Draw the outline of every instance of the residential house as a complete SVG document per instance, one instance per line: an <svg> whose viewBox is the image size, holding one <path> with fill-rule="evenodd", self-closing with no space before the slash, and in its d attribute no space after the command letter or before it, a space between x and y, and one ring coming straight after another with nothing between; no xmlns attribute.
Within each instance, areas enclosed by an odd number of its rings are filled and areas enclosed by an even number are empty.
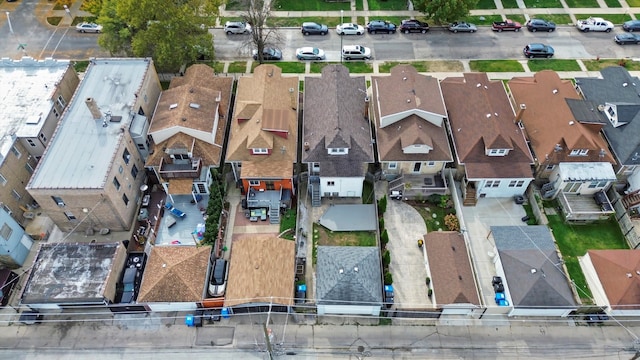
<svg viewBox="0 0 640 360"><path fill-rule="evenodd" d="M471 266L469 254L462 233L447 231L430 232L424 236L424 243L428 260L433 296L432 301L442 308L442 315L468 315L480 306L480 299L473 271Z"/></svg>
<svg viewBox="0 0 640 360"><path fill-rule="evenodd" d="M24 286L21 296L21 305L25 305L34 310L44 310L63 309L67 307L86 307L107 306L116 300L116 288L126 260L126 248L120 243L104 243L100 244L92 243L62 243L48 244L44 243L40 246L27 281Z"/></svg>
<svg viewBox="0 0 640 360"><path fill-rule="evenodd" d="M509 316L556 316L565 317L578 308L577 296L573 292L564 262L560 257L550 230L546 225L534 225L530 226L491 226L491 233L494 239L497 252L493 260L495 264L497 275L502 277L505 297L508 302L507 308Z"/></svg>
<svg viewBox="0 0 640 360"><path fill-rule="evenodd" d="M7 267L13 269L23 266L33 244L33 240L13 217L3 209L0 209L0 238L5 241L0 241L0 268Z"/></svg>
<svg viewBox="0 0 640 360"><path fill-rule="evenodd" d="M91 60L84 77L60 120L52 139L27 186L28 191L42 209L62 231L85 231L88 235L97 230L103 232L129 230L135 219L141 199L140 187L145 181L143 157L129 130L134 122L144 121L153 114L161 89L158 77L151 59L115 58Z"/></svg>
<svg viewBox="0 0 640 360"><path fill-rule="evenodd" d="M318 315L338 314L379 316L382 305L382 290L383 290L381 269L380 252L378 247L340 246L319 246L317 250L316 281L316 291L317 311Z"/></svg>
<svg viewBox="0 0 640 360"><path fill-rule="evenodd" d="M443 171L446 164L453 161L445 125L447 114L438 79L433 77L419 74L415 68L409 65L399 65L391 69L391 76L372 77L373 105L373 115L375 119L377 154L383 173L390 181L389 191L402 191L405 197L412 197L417 195L444 194L448 192L446 181Z"/></svg>
<svg viewBox="0 0 640 360"><path fill-rule="evenodd" d="M449 113L450 131L453 141L459 170L463 175L462 191L465 205L475 205L479 197L510 197L523 194L533 178L531 168L533 160L522 131L514 122L515 114L504 86L500 80L490 81L485 73L466 73L461 77L447 77L441 83L441 87L447 109Z"/></svg>
<svg viewBox="0 0 640 360"><path fill-rule="evenodd" d="M238 81L233 119L230 128L226 160L231 164L235 179L244 197L243 206L250 208L263 208L268 211L270 223L279 223L280 208L289 208L295 192L293 181L293 165L297 161L299 88L297 76L283 77L281 69L274 65L260 65L254 71L253 76L243 76Z"/></svg>
<svg viewBox="0 0 640 360"><path fill-rule="evenodd" d="M351 77L346 66L336 64L323 67L321 77L305 77L303 141L302 161L308 164L309 171L308 190L311 194L313 206L320 206L322 197L347 197L358 198L362 196L364 178L369 164L374 162L374 157L371 127L368 117L369 99L364 76Z"/></svg>
<svg viewBox="0 0 640 360"><path fill-rule="evenodd" d="M232 260L230 264L224 306L230 308L235 313L259 310L269 308L273 311L289 312L289 308L293 305L292 295L294 290L295 274L295 256L296 242L276 237L273 235L257 234L247 236L234 240L231 252Z"/></svg>
<svg viewBox="0 0 640 360"><path fill-rule="evenodd" d="M177 311L194 310L199 307L206 295L207 287L207 270L210 262L211 252L211 246L156 246L152 247L146 264L137 299L137 304L144 304L150 311Z"/></svg>
<svg viewBox="0 0 640 360"><path fill-rule="evenodd" d="M229 111L233 78L215 76L215 71L207 65L195 64L186 69L183 77L174 77L168 89L162 92L153 116L148 133L153 142L153 151L146 160L145 166L152 171L155 179L169 196L178 195L188 195L194 197L198 195L208 195L212 178L210 169L220 167Z"/></svg>
<svg viewBox="0 0 640 360"><path fill-rule="evenodd" d="M605 192L616 179L611 180L607 174L614 172L611 165L616 163L600 131L607 120L597 111L592 111L594 105L584 101L576 91L571 81L561 79L555 71L541 71L530 77L515 77L508 82L514 102L521 108L516 120L524 130L536 159L535 170L536 178L542 182L541 194L545 198L554 198L558 197L569 220L587 221L597 219L611 213L610 203ZM581 166L567 166L562 169L556 169L561 163L590 163L602 163L597 174L585 174ZM592 198L596 193L600 194L598 199ZM560 170L572 171L568 173L561 173Z"/></svg>
<svg viewBox="0 0 640 360"><path fill-rule="evenodd" d="M640 250L634 249L611 249L609 250L588 250L584 257L579 258L580 264L593 298L595 305L603 307L610 314L616 316L640 316L640 306L638 300L640 296L640 276L638 272L640 268Z"/></svg>
<svg viewBox="0 0 640 360"><path fill-rule="evenodd" d="M7 58L0 59L0 100L0 115L3 119L0 128L0 197L2 208L16 219L22 226L26 226L26 222L35 216L34 209L39 206L25 188L38 162L52 138L53 133L75 90L79 83L79 79L70 61L56 60L50 58L40 61L27 57L17 61Z"/></svg>
<svg viewBox="0 0 640 360"><path fill-rule="evenodd" d="M602 131L609 145L609 149L615 158L616 162L615 168L618 182L621 187L626 185L624 180L628 181L627 195L623 200L624 207L637 213L640 206L640 92L640 78L631 75L623 66L613 66L601 70L601 78L576 78L576 88L586 99L592 102L594 111L602 113L607 120L603 126Z"/></svg>

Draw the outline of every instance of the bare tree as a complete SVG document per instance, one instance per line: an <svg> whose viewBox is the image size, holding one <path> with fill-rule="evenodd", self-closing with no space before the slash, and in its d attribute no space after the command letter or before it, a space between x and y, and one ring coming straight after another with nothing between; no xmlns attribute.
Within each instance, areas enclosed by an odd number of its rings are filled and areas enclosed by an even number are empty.
<svg viewBox="0 0 640 360"><path fill-rule="evenodd" d="M257 49L257 59L261 65L264 61L264 49L270 47L278 47L278 45L282 43L282 37L277 28L273 27L267 27L266 22L270 15L271 11L271 0L245 0L247 11L243 14L243 18L252 26L251 35L249 42L250 47L253 49Z"/></svg>

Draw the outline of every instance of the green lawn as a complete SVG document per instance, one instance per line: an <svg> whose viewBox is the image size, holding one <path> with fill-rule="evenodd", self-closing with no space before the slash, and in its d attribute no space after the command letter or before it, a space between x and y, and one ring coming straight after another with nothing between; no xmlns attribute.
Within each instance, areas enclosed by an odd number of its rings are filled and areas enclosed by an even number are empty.
<svg viewBox="0 0 640 360"><path fill-rule="evenodd" d="M567 4L570 8L598 8L600 7L597 2L596 0L565 0Z"/></svg>
<svg viewBox="0 0 640 360"><path fill-rule="evenodd" d="M496 9L495 2L492 0L478 0L476 5L475 8L476 9Z"/></svg>
<svg viewBox="0 0 640 360"><path fill-rule="evenodd" d="M471 60L469 64L472 71L483 72L524 72L522 65L516 60Z"/></svg>
<svg viewBox="0 0 640 360"><path fill-rule="evenodd" d="M294 239L296 224L297 212L295 208L287 210L285 214L281 217L280 228L280 234L287 230L292 229L292 231L289 231L282 236L282 237L290 240Z"/></svg>
<svg viewBox="0 0 640 360"><path fill-rule="evenodd" d="M407 10L407 0L368 0L368 6L370 11L385 10Z"/></svg>
<svg viewBox="0 0 640 360"><path fill-rule="evenodd" d="M590 17L600 17L612 22L615 24L622 24L627 21L631 20L631 16L628 14L575 14L576 18L580 20L586 19Z"/></svg>
<svg viewBox="0 0 640 360"><path fill-rule="evenodd" d="M587 69L587 70L592 71L597 71L607 67L614 66L618 66L622 60L618 59L603 59L599 60L583 60L583 63ZM625 63L625 69L632 71L640 71L640 62L626 60Z"/></svg>
<svg viewBox="0 0 640 360"><path fill-rule="evenodd" d="M524 2L527 8L562 8L562 6L559 0L524 0Z"/></svg>
<svg viewBox="0 0 640 360"><path fill-rule="evenodd" d="M608 7L611 8L621 8L622 6L618 0L604 0Z"/></svg>
<svg viewBox="0 0 640 360"><path fill-rule="evenodd" d="M310 73L321 73L323 68L331 63L327 62L311 62L310 67Z"/></svg>
<svg viewBox="0 0 640 360"><path fill-rule="evenodd" d="M627 4L631 7L640 7L640 0L627 0Z"/></svg>
<svg viewBox="0 0 640 360"><path fill-rule="evenodd" d="M350 61L345 61L344 60L343 65L347 67L352 74L357 73L373 73L373 69L372 64L362 61L357 61L359 60L353 61L354 60Z"/></svg>
<svg viewBox="0 0 640 360"><path fill-rule="evenodd" d="M244 73L246 72L247 62L245 61L235 61L230 63L228 68L227 73Z"/></svg>
<svg viewBox="0 0 640 360"><path fill-rule="evenodd" d="M581 71L580 67L575 60L555 59L536 59L534 60L528 60L527 63L531 71L535 72L543 70L566 71Z"/></svg>
<svg viewBox="0 0 640 360"><path fill-rule="evenodd" d="M526 17L525 19L524 15L509 15L508 18L509 19L513 21L521 23L521 24L524 28L526 21Z"/></svg>
<svg viewBox="0 0 640 360"><path fill-rule="evenodd" d="M432 232L442 230L448 230L444 222L444 216L451 213L455 213L455 210L451 208L446 209L439 206L429 201L423 200L425 201L417 201L411 205L418 211L425 222L428 232Z"/></svg>
<svg viewBox="0 0 640 360"><path fill-rule="evenodd" d="M336 25L340 24L341 18L339 17L279 17L271 17L266 20L268 26L273 27L300 27L303 22L314 22L324 24L329 27L329 31L334 30Z"/></svg>
<svg viewBox="0 0 640 360"><path fill-rule="evenodd" d="M518 7L516 0L502 0L503 7L507 9L517 9Z"/></svg>
<svg viewBox="0 0 640 360"><path fill-rule="evenodd" d="M498 21L502 21L502 17L499 15L487 15L485 16L470 16L463 19L463 21L474 24L478 26L487 25L491 25L493 22Z"/></svg>
<svg viewBox="0 0 640 360"><path fill-rule="evenodd" d="M272 3L272 9L278 11L329 11L350 10L350 2L327 2L323 0L307 0L303 1L295 0L274 0ZM237 9L241 11L245 9Z"/></svg>
<svg viewBox="0 0 640 360"><path fill-rule="evenodd" d="M277 66L281 68L283 73L290 73L299 74L305 72L305 62L277 62L279 61L269 62L268 61L264 63L271 64ZM255 67L261 65L255 60L252 65L252 71Z"/></svg>
<svg viewBox="0 0 640 360"><path fill-rule="evenodd" d="M530 204L523 204L523 207L526 213L526 214L529 218L528 222L527 220L527 225L536 225L537 223L536 219L533 212L532 207Z"/></svg>
<svg viewBox="0 0 640 360"><path fill-rule="evenodd" d="M569 275L574 282L579 290L580 297L584 299L591 299L591 293L587 285L583 274L579 266L578 257L584 256L588 250L615 249L627 249L628 247L618 225L613 218L607 221L583 225L573 225L565 223L561 216L557 215L548 215L549 227L553 230L553 234L569 272Z"/></svg>
<svg viewBox="0 0 640 360"><path fill-rule="evenodd" d="M558 25L565 25L569 24L573 25L571 17L567 14L550 14L548 15L543 15L538 17L538 18L542 18L548 21L552 21Z"/></svg>
<svg viewBox="0 0 640 360"><path fill-rule="evenodd" d="M356 0L356 10L359 11L364 10L363 1L364 0Z"/></svg>

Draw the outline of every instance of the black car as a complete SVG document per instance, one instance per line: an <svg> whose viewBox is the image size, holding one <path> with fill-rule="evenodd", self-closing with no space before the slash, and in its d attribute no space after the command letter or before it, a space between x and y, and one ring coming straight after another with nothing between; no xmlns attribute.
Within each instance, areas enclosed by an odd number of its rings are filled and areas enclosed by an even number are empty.
<svg viewBox="0 0 640 360"><path fill-rule="evenodd" d="M634 31L640 31L640 20L629 20L631 21L626 21L622 26L625 31L633 32Z"/></svg>
<svg viewBox="0 0 640 360"><path fill-rule="evenodd" d="M543 19L535 19L535 18L528 21L527 20L526 26L529 31L534 32L540 31L553 32L556 28L556 24L553 22L547 21Z"/></svg>
<svg viewBox="0 0 640 360"><path fill-rule="evenodd" d="M305 36L310 35L325 35L328 33L328 29L327 25L323 24L319 24L314 22L304 22L301 27L301 31Z"/></svg>
<svg viewBox="0 0 640 360"><path fill-rule="evenodd" d="M614 37L614 41L618 44L621 45L636 44L640 44L640 35L636 34L628 33L620 33L622 34L618 34Z"/></svg>
<svg viewBox="0 0 640 360"><path fill-rule="evenodd" d="M428 23L422 22L418 20L410 19L402 20L399 30L404 33L407 34L414 32L425 33L429 31L429 27Z"/></svg>
<svg viewBox="0 0 640 360"><path fill-rule="evenodd" d="M121 299L121 303L132 303L135 298L135 286L136 280L138 276L138 272L137 268L133 267L131 268L126 268L124 273L122 282L123 286L123 291Z"/></svg>
<svg viewBox="0 0 640 360"><path fill-rule="evenodd" d="M524 47L523 52L524 56L530 58L540 57L551 58L554 54L554 50L551 46L539 43L532 43Z"/></svg>
<svg viewBox="0 0 640 360"><path fill-rule="evenodd" d="M267 61L282 60L282 53L279 49L271 48L264 48L263 51L263 60ZM258 60L258 53L256 49L254 49L252 53L253 57L254 60Z"/></svg>
<svg viewBox="0 0 640 360"><path fill-rule="evenodd" d="M383 33L396 33L397 27L396 25L387 21L381 20L371 20L366 26L368 33L372 34Z"/></svg>

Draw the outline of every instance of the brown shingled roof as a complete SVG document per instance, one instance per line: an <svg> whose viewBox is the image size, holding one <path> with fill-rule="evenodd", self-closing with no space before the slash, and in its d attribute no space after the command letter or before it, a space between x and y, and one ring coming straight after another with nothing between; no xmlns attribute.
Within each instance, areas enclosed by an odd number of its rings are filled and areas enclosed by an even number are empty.
<svg viewBox="0 0 640 360"><path fill-rule="evenodd" d="M233 81L232 77L216 77L213 69L206 65L196 64L187 68L184 77L173 77L169 89L162 93L159 100L148 132L154 140L153 153L148 156L146 166L159 166L162 158L168 156L163 149L170 149L178 147L191 147L193 142L193 156L203 158L203 166L219 166L221 162L222 145L224 141ZM218 119L214 120L217 111Z"/></svg>
<svg viewBox="0 0 640 360"><path fill-rule="evenodd" d="M235 110L236 114L232 120L227 151L227 162L242 162L242 178L254 177L271 178L290 178L293 173L293 164L296 160L297 140L298 77L282 77L281 68L267 64L256 67L253 76L244 76L239 79L237 89ZM266 148L271 150L270 155L251 155L251 148Z"/></svg>
<svg viewBox="0 0 640 360"><path fill-rule="evenodd" d="M247 236L234 240L232 247L231 259L225 297L225 306L231 306L249 303L267 303L271 301L276 304L293 305L292 299L294 288L295 266L295 242L266 234L247 235Z"/></svg>
<svg viewBox="0 0 640 360"><path fill-rule="evenodd" d="M374 116L376 121L377 144L379 155L381 161L453 161L452 155L444 124L444 120L447 115L438 80L430 76L421 75L411 65L399 65L392 68L390 76L372 78ZM403 148L413 145L428 145L431 149L428 154L422 153L404 153ZM437 117L440 122L433 122Z"/></svg>
<svg viewBox="0 0 640 360"><path fill-rule="evenodd" d="M588 255L597 274L598 278L613 309L622 310L640 309L640 277L637 273L640 269L640 250L589 250ZM632 307L627 305L637 305Z"/></svg>
<svg viewBox="0 0 640 360"><path fill-rule="evenodd" d="M600 133L603 124L584 124L575 119L566 99L581 99L570 80L561 80L556 72L549 70L537 72L533 77L514 77L508 83L513 97L516 103L526 105L526 109L522 114L521 120L524 126L533 151L540 162L546 161L547 156L551 156L551 163L556 164L562 162L593 162L604 161L616 164L611 152L606 151L604 157L600 158L600 149L608 150L608 145ZM588 156L568 156L573 149L589 149ZM562 151L556 151L556 143L562 147Z"/></svg>
<svg viewBox="0 0 640 360"><path fill-rule="evenodd" d="M201 301L206 284L206 274L212 247L206 246L201 247L180 245L181 246L156 246L152 248L144 273L137 301L141 303L160 302L192 302Z"/></svg>
<svg viewBox="0 0 640 360"><path fill-rule="evenodd" d="M458 303L467 303L479 305L479 296L470 263L466 247L463 236L457 232L443 231L431 232L425 235L425 244L433 286L437 302L442 305Z"/></svg>
<svg viewBox="0 0 640 360"><path fill-rule="evenodd" d="M467 177L471 180L486 178L532 178L531 165L533 161L522 132L514 121L515 115L504 86L500 80L490 81L486 73L466 73L461 77L448 77L441 82L441 87L449 114L450 126L459 163L464 164ZM486 156L486 149L491 149L493 145L501 149L513 149L505 156Z"/></svg>

